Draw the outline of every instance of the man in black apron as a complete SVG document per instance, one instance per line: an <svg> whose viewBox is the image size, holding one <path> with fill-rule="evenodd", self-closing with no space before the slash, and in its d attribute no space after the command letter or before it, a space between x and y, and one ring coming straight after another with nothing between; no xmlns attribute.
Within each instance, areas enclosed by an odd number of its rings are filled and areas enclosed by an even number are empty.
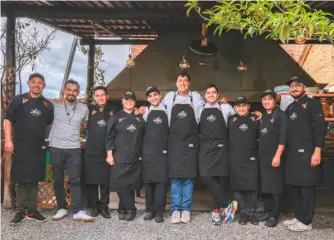
<svg viewBox="0 0 334 240"><path fill-rule="evenodd" d="M285 113L276 106L276 94L271 90L267 90L262 94L261 99L262 105L265 110L259 128L259 152L260 174L261 184L260 184L262 196L264 201L264 214L258 219L261 221L266 221L265 225L269 227L274 227L278 224L278 220L280 213L280 203L283 191L284 175L284 169L281 162L281 158L286 144L287 126L287 118Z"/></svg>
<svg viewBox="0 0 334 240"><path fill-rule="evenodd" d="M146 95L148 101L151 105L148 107L143 115L145 122L145 133L143 145L142 176L145 187L145 191L146 209L147 213L144 218L144 220L152 220L155 216L155 221L159 223L164 221L163 213L164 213L166 201L166 188L168 177L167 173L168 171L167 152L168 144L168 132L169 128L167 110L166 106L161 101L160 91L155 86L147 88Z"/></svg>
<svg viewBox="0 0 334 240"><path fill-rule="evenodd" d="M44 181L45 177L45 164L46 158L45 135L47 127L52 124L54 116L54 109L52 103L42 96L43 89L45 88L45 82L44 78L41 74L36 73L29 75L28 86L30 92L14 96L6 110L4 121L5 145L4 151L13 154L11 170L11 180L16 183L16 190L18 205L18 210L14 217L9 224L14 225L18 225L26 218L35 220L41 223L46 218L40 214L37 209L38 182Z"/></svg>
<svg viewBox="0 0 334 240"><path fill-rule="evenodd" d="M235 110L228 104L222 104L217 101L219 94L217 86L213 84L209 84L205 90L205 102L200 109L199 126L200 142L199 165L199 170L200 176L214 200L214 208L212 212L212 223L215 225L220 225L223 221L230 222L232 221L237 207L237 202L227 200L225 196L228 184L228 157L227 123L228 117L235 114Z"/></svg>
<svg viewBox="0 0 334 240"><path fill-rule="evenodd" d="M119 199L119 206L118 211L120 220L132 221L136 217L135 196L135 190L140 188L142 184L141 173L142 144L143 140L145 123L142 117L134 114L134 109L136 102L136 95L132 92L126 92L122 100L123 110L109 118L108 122L106 139L107 163L111 166L110 175L110 192L117 192Z"/></svg>
<svg viewBox="0 0 334 240"><path fill-rule="evenodd" d="M197 173L198 149L199 145L198 134L198 115L200 106L203 101L199 93L195 92L189 91L190 83L190 78L189 74L183 72L178 75L177 83L176 83L178 90L175 92L171 92L167 93L163 101L167 108L170 125L168 144L168 158L169 172L168 174L171 181L172 223L188 223L190 220L190 215L192 200L194 180Z"/></svg>
<svg viewBox="0 0 334 240"><path fill-rule="evenodd" d="M88 207L92 210L90 214L91 216L96 217L99 213L106 218L110 218L109 207L108 209L109 199L109 189L110 167L106 162L105 138L107 130L107 123L112 113L110 109L108 109L107 102L108 98L107 89L102 86L94 88L94 97L96 104L89 107L89 114L87 140L85 145L84 158L84 177L87 191ZM100 193L100 199L99 196L99 191Z"/></svg>
<svg viewBox="0 0 334 240"><path fill-rule="evenodd" d="M256 120L257 117L249 112L250 106L248 100L244 97L238 97L235 101L235 109L237 114L229 118L228 124L229 132L230 173L229 171L231 189L234 191L234 197L238 203L240 211L240 216L239 223L245 225L249 221L254 225L258 225L258 220L256 214L256 203L259 187L259 166L257 146L258 123Z"/></svg>
<svg viewBox="0 0 334 240"><path fill-rule="evenodd" d="M292 189L292 193L294 200L294 209L295 219L285 221L282 223L292 231L306 231L312 229L312 221L314 213L315 203L316 186L320 183L321 171L320 167L321 157L321 149L323 146L325 138L325 124L323 111L319 101L308 97L306 94L306 87L302 79L295 77L288 82L290 89L290 94L295 100L286 110L288 118L287 153L285 175L285 182L291 185Z"/></svg>

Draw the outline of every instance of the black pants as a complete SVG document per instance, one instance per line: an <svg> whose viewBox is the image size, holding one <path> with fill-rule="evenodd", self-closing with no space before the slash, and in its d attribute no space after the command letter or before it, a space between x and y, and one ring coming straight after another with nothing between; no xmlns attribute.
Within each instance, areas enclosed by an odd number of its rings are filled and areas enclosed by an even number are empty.
<svg viewBox="0 0 334 240"><path fill-rule="evenodd" d="M82 154L81 149L62 149L51 147L50 150L50 155L51 161L54 180L54 187L57 201L58 209L67 209L67 202L65 201L64 178L64 170L66 169L71 188L72 208L75 213L82 209L81 196L81 184L80 186L81 178L81 170Z"/></svg>
<svg viewBox="0 0 334 240"><path fill-rule="evenodd" d="M18 207L18 211L21 212L25 212L25 209L28 209L29 213L31 211L35 211L37 208L38 185L37 181L33 183L16 183L16 192Z"/></svg>
<svg viewBox="0 0 334 240"><path fill-rule="evenodd" d="M292 190L291 194L293 198L294 206L293 211L294 209L295 218L299 221L306 225L308 225L312 223L313 215L314 217L315 203L316 191L316 187L312 186L305 187L299 186L292 186Z"/></svg>
<svg viewBox="0 0 334 240"><path fill-rule="evenodd" d="M267 193L263 193L262 196L264 203L264 211L269 214L269 217L274 217L277 219L279 218L280 214L280 209L282 193L272 193L274 194Z"/></svg>
<svg viewBox="0 0 334 240"><path fill-rule="evenodd" d="M147 212L151 212L157 214L162 213L165 211L166 197L167 190L166 183L157 182L155 183L151 183L145 184L145 192L146 210Z"/></svg>
<svg viewBox="0 0 334 240"><path fill-rule="evenodd" d="M105 184L101 184L103 185L86 185L86 190L88 201L88 207L91 208L96 208L100 209L103 208L107 208L109 203L109 185ZM100 199L99 196L99 188L100 190Z"/></svg>
<svg viewBox="0 0 334 240"><path fill-rule="evenodd" d="M235 199L238 203L238 207L240 210L240 212L246 214L247 216L251 216L256 214L256 208L257 210L256 203L258 192L256 191L251 191L241 190L239 191L235 191L234 193L234 197Z"/></svg>
<svg viewBox="0 0 334 240"><path fill-rule="evenodd" d="M210 194L213 196L214 200L214 209L218 209L222 207L225 208L229 205L230 201L226 200L225 193L225 191L227 187L228 181L228 177L216 177L208 176L204 176L200 178L202 179L202 180L206 186Z"/></svg>
<svg viewBox="0 0 334 240"><path fill-rule="evenodd" d="M118 212L127 212L130 210L136 211L135 202L135 191L124 191L120 192L117 192L119 199L119 203Z"/></svg>

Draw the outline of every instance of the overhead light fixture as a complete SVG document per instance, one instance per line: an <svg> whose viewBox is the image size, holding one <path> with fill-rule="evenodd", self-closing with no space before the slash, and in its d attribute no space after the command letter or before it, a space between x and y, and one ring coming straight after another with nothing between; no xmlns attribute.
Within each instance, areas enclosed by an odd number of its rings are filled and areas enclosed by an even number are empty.
<svg viewBox="0 0 334 240"><path fill-rule="evenodd" d="M188 62L185 57L184 55L179 65L182 71L183 70L188 70L186 69L190 68L190 66Z"/></svg>
<svg viewBox="0 0 334 240"><path fill-rule="evenodd" d="M239 72L243 72L247 71L247 66L244 64L243 63L240 59L240 65L239 63L238 70Z"/></svg>
<svg viewBox="0 0 334 240"><path fill-rule="evenodd" d="M131 45L129 45L129 52L128 59L126 61L126 67L129 68L133 68L135 65L135 63L132 57L131 52Z"/></svg>

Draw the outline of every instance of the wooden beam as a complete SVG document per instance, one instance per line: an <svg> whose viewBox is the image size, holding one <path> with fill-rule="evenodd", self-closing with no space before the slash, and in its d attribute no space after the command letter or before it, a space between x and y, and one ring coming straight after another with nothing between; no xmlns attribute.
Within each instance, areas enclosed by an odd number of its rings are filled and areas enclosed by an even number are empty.
<svg viewBox="0 0 334 240"><path fill-rule="evenodd" d="M95 45L147 45L153 42L154 40L155 39L149 40L121 40L99 39L95 39L94 41ZM82 39L80 43L82 45L88 45L89 43L90 42L86 39Z"/></svg>
<svg viewBox="0 0 334 240"><path fill-rule="evenodd" d="M93 95L92 90L94 83L94 75L95 57L95 44L93 39L89 39L88 59L87 72L87 77L86 96L89 101L91 99Z"/></svg>
<svg viewBox="0 0 334 240"><path fill-rule="evenodd" d="M121 37L121 35L120 35L117 33L116 33L109 28L97 22L93 21L90 22L106 32L114 36Z"/></svg>
<svg viewBox="0 0 334 240"><path fill-rule="evenodd" d="M36 21L41 23L47 26L63 32L66 33L76 36L80 38L85 38L85 36L80 34L73 31L71 31L68 29L57 26L57 24L53 21L50 22L46 20L40 19L35 19Z"/></svg>
<svg viewBox="0 0 334 240"><path fill-rule="evenodd" d="M308 40L303 44L325 44L323 45L331 44L333 44L326 40L325 40L321 42L318 40ZM287 43L282 43L281 41L277 40L277 43L280 44L284 44L297 45L297 43L293 40L288 41Z"/></svg>

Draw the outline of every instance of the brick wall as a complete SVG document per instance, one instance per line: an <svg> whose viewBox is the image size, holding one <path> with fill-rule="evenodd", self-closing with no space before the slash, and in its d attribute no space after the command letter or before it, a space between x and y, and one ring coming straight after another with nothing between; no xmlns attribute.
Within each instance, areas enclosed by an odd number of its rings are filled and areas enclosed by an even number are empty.
<svg viewBox="0 0 334 240"><path fill-rule="evenodd" d="M136 58L147 46L148 45L132 45L131 48L131 54L132 58Z"/></svg>

